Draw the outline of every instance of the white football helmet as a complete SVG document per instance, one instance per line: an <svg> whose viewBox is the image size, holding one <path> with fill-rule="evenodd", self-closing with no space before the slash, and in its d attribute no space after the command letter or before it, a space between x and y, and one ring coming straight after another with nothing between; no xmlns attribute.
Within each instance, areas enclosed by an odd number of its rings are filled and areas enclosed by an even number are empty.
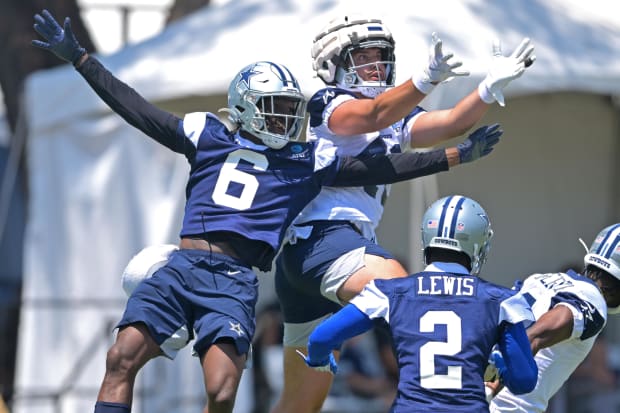
<svg viewBox="0 0 620 413"><path fill-rule="evenodd" d="M425 253L425 262L427 248L442 248L464 253L471 259L471 275L478 275L482 266L486 260L486 256L490 248L490 241L493 235L489 219L485 211L475 200L459 195L454 195L442 198L434 202L425 212L422 222L422 242Z"/></svg>
<svg viewBox="0 0 620 413"><path fill-rule="evenodd" d="M584 259L585 266L591 265L603 270L620 280L620 223L618 223L607 227L600 232L596 237ZM620 306L608 309L608 314L616 314L620 313Z"/></svg>
<svg viewBox="0 0 620 413"><path fill-rule="evenodd" d="M265 145L275 149L281 149L288 141L297 141L303 128L305 113L306 100L301 90L298 82L289 69L282 65L264 61L259 61L244 67L234 78L230 84L228 92L228 108L224 109L228 114L229 122L262 140Z"/></svg>
<svg viewBox="0 0 620 413"><path fill-rule="evenodd" d="M359 92L368 97L375 97L389 88L394 86L395 80L395 64L394 47L395 43L391 33L380 19L373 19L353 14L335 18L314 38L311 53L313 60L313 68L321 79L328 85L334 85L349 91ZM365 81L358 76L356 70L364 66L355 66L350 52L362 48L381 48L382 56L381 61L372 63L372 65L386 65L386 78L379 81Z"/></svg>

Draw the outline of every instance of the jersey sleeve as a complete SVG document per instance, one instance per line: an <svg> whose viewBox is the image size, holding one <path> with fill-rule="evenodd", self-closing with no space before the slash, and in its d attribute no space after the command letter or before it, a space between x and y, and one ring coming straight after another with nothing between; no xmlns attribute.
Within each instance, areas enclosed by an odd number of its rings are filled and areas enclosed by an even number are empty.
<svg viewBox="0 0 620 413"><path fill-rule="evenodd" d="M581 340L586 340L596 335L602 330L606 323L606 319L599 311L596 306L572 293L559 293L552 299L552 307L559 305L563 305L570 309L573 315L573 326L571 338L577 338Z"/></svg>
<svg viewBox="0 0 620 413"><path fill-rule="evenodd" d="M428 112L421 107L417 106L403 119L403 137L401 140L401 147L405 150L410 150L414 145L415 141L415 137L412 133L413 126L421 114Z"/></svg>
<svg viewBox="0 0 620 413"><path fill-rule="evenodd" d="M308 103L307 108L309 115L309 125L312 127L317 127L324 123L327 129L327 124L332 111L345 101L355 99L351 93L337 88L325 88L319 90L313 95ZM327 113L323 112L327 109Z"/></svg>
<svg viewBox="0 0 620 413"><path fill-rule="evenodd" d="M507 298L501 302L498 323L499 325L504 322L515 324L523 322L526 326L536 321L536 319L533 313L530 302L521 294L517 293Z"/></svg>
<svg viewBox="0 0 620 413"><path fill-rule="evenodd" d="M426 152L409 152L367 157L339 157L338 168L333 181L323 184L330 186L358 186L390 184L433 174L450 169L444 148Z"/></svg>
<svg viewBox="0 0 620 413"><path fill-rule="evenodd" d="M389 323L389 299L376 285L374 280L368 283L362 291L348 302L356 307L362 312L367 315L370 319L383 318Z"/></svg>
<svg viewBox="0 0 620 413"><path fill-rule="evenodd" d="M188 146L180 130L181 119L170 113L156 107L147 101L133 89L115 77L94 57L89 56L87 60L76 69L82 75L91 87L104 102L127 122L161 144L178 153L184 154Z"/></svg>

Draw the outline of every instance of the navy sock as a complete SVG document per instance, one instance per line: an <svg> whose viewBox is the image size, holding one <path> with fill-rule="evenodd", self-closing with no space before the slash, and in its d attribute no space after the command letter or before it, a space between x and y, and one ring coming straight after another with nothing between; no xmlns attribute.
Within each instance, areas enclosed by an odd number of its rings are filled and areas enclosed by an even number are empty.
<svg viewBox="0 0 620 413"><path fill-rule="evenodd" d="M126 404L121 403L117 403L98 401L95 405L94 413L130 413L130 406Z"/></svg>

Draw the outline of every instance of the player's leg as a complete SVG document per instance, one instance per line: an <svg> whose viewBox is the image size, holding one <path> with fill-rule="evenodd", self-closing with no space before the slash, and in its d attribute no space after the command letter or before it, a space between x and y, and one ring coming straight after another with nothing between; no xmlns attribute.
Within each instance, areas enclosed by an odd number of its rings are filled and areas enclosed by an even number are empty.
<svg viewBox="0 0 620 413"><path fill-rule="evenodd" d="M301 412L318 412L327 396L333 379L329 373L319 373L308 367L295 351L299 350L307 355L307 342L310 333L322 320L341 308L341 301L337 294L341 288L352 275L361 275L355 280L370 279L374 271L382 271L381 276L399 276L406 275L405 271L390 255L375 244L361 236L351 224L344 222L316 223L309 238L299 240L293 245L285 245L277 261L275 278L277 295L281 305L284 321L284 389L272 413ZM352 282L348 288L354 288Z"/></svg>
<svg viewBox="0 0 620 413"><path fill-rule="evenodd" d="M236 260L224 255L208 252L199 256L195 255L192 262L193 267L191 283L192 287L192 312L195 318L193 326L196 336L194 350L200 357L207 396L209 413L227 413L233 410L236 394L255 331L255 306L258 296L258 280L251 268L242 265Z"/></svg>
<svg viewBox="0 0 620 413"><path fill-rule="evenodd" d="M208 413L227 413L232 412L237 391L246 360L246 355L238 355L236 345L230 340L222 340L211 346L201 357L201 361L204 377L205 387L208 400Z"/></svg>
<svg viewBox="0 0 620 413"><path fill-rule="evenodd" d="M296 351L297 350L307 353L307 347L296 347L284 346L283 355L284 381L282 395L272 410L272 413L305 412L319 412L324 402L327 397L333 381L333 377L330 373L324 372L318 372L308 367ZM336 358L338 359L339 352L334 352Z"/></svg>
<svg viewBox="0 0 620 413"><path fill-rule="evenodd" d="M388 258L378 255L369 254L367 249L363 259L364 265L349 276L341 285L337 291L337 295L342 304L347 302L361 292L361 291L368 282L374 279L385 279L401 277L405 277L409 274L398 261L392 258Z"/></svg>
<svg viewBox="0 0 620 413"><path fill-rule="evenodd" d="M148 360L162 354L158 345L151 336L145 324L133 324L121 328L114 343L107 353L105 375L97 399L101 406L96 407L95 412L100 413L106 412L104 407L105 403L126 405L131 406L133 395L133 390L136 374Z"/></svg>

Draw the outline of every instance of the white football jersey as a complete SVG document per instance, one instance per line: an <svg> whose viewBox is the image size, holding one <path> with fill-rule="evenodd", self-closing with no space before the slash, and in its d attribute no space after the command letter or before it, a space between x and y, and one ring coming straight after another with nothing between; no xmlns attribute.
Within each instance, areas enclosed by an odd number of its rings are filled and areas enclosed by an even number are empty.
<svg viewBox="0 0 620 413"><path fill-rule="evenodd" d="M307 141L327 140L337 147L337 156L370 156L381 154L404 152L410 148L410 130L417 116L425 111L419 107L415 108L410 115L388 127L381 130L354 136L338 136L329 129L328 121L335 108L347 101L356 99L351 93L337 88L327 88L318 91L311 99L308 105L310 116L307 133ZM365 237L374 240L376 228L382 216L384 203L389 193L390 185L375 185L360 187L343 187L337 188L323 187L320 193L302 212L296 220L296 224L317 220L343 220L355 223ZM297 233L298 237L305 238L306 228Z"/></svg>
<svg viewBox="0 0 620 413"><path fill-rule="evenodd" d="M572 271L566 273L533 274L526 279L520 291L532 304L532 309L537 320L543 314L557 305L565 305L572 311L574 321L572 334L570 338L538 352L535 357L539 369L537 385L533 391L527 394L516 396L505 387L490 403L490 412L522 412L526 413L545 412L550 399L559 389L590 351L596 338L605 325L607 318L607 307L604 299L597 286L590 280Z"/></svg>

